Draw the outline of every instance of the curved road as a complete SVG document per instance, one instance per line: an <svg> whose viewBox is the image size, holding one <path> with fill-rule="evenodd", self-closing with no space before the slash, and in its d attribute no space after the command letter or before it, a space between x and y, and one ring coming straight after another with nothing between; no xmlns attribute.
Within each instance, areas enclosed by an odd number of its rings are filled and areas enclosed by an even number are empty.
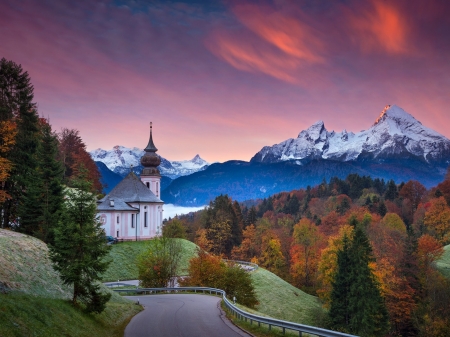
<svg viewBox="0 0 450 337"><path fill-rule="evenodd" d="M189 294L167 294L163 295L129 296L127 298L136 302L138 298L140 303L146 309L134 317L125 329L125 337L208 337L250 337L250 335L244 332L232 324L225 316L220 307L221 298L213 296Z"/></svg>

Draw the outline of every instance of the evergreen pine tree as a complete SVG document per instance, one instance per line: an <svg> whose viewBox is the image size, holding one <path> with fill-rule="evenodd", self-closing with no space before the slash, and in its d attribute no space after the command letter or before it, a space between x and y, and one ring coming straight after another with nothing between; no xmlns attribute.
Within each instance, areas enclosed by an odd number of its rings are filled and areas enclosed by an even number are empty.
<svg viewBox="0 0 450 337"><path fill-rule="evenodd" d="M254 206L251 206L250 211L249 209L246 221L246 226L248 226L252 224L255 225L256 223L257 218L257 214L256 210Z"/></svg>
<svg viewBox="0 0 450 337"><path fill-rule="evenodd" d="M390 180L387 185L387 187L384 198L386 199L384 200L390 200L392 201L398 197L398 190L396 185L394 181L392 180Z"/></svg>
<svg viewBox="0 0 450 337"><path fill-rule="evenodd" d="M104 310L105 306L111 295L102 293L98 284L101 274L105 272L109 263L104 260L109 248L106 244L102 228L96 217L96 203L95 198L91 192L91 184L81 179L72 181L73 189L66 189L65 193L67 198L63 205L61 219L55 229L54 244L50 246L50 257L53 263L53 268L59 272L64 284L73 285L73 304L77 305L79 301L85 304L87 311L100 313Z"/></svg>
<svg viewBox="0 0 450 337"><path fill-rule="evenodd" d="M361 226L357 226L354 232L354 236L350 248L349 252L351 264L351 284L349 294L349 311L351 312L350 323L350 331L363 337L376 336L383 336L388 329L388 313L382 297L380 293L379 286L369 265L370 262L374 261L370 244Z"/></svg>
<svg viewBox="0 0 450 337"><path fill-rule="evenodd" d="M42 210L41 222L39 231L39 235L35 235L47 243L53 243L53 229L57 226L63 202L63 191L62 180L63 168L61 162L57 161L58 151L58 144L57 135L53 133L51 127L47 122L43 122L41 126L41 145L39 149L39 171L40 175L42 199L39 206Z"/></svg>
<svg viewBox="0 0 450 337"><path fill-rule="evenodd" d="M380 201L379 205L378 206L377 212L380 216L384 217L385 216L387 212L387 208L384 202L385 201Z"/></svg>
<svg viewBox="0 0 450 337"><path fill-rule="evenodd" d="M351 263L349 254L350 244L349 238L345 235L343 239L343 246L342 250L338 251L337 258L337 272L332 283L331 301L331 305L329 313L330 322L333 329L343 332L348 332L349 328L351 315L349 309L349 296L351 284Z"/></svg>
<svg viewBox="0 0 450 337"><path fill-rule="evenodd" d="M38 116L33 101L33 87L27 72L24 72L21 66L2 58L0 61L0 120L5 121L11 120L15 122L17 126L17 134L14 147L10 152L7 159L11 161L13 166L8 179L1 187L10 197L2 205L4 227L8 227L12 224L17 228L18 222L23 217L27 217L27 209L26 205L32 205L33 201L36 197L36 187L31 185L33 182L36 165L36 153L38 145ZM31 199L27 201L23 200L25 192L25 197Z"/></svg>
<svg viewBox="0 0 450 337"><path fill-rule="evenodd" d="M361 224L356 224L353 238L350 246L344 241L344 247L338 254L338 269L333 282L333 288L331 296L331 305L329 315L332 328L342 331L344 331L364 337L383 336L388 329L388 313L382 297L380 293L379 286L368 263L374 261L370 244L362 228Z"/></svg>

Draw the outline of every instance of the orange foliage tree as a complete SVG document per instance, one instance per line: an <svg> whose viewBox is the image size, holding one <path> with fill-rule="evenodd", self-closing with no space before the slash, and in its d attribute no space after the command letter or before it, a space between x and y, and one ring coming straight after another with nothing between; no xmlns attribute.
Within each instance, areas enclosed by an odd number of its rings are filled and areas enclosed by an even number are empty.
<svg viewBox="0 0 450 337"><path fill-rule="evenodd" d="M317 272L321 246L322 246L323 238L316 225L312 223L309 219L302 218L299 223L294 226L293 243L291 250L291 263L290 272L295 285L306 290L313 290L317 285Z"/></svg>
<svg viewBox="0 0 450 337"><path fill-rule="evenodd" d="M441 198L434 199L430 201L430 205L425 214L424 221L425 226L440 242L444 244L450 242L450 207L448 206L444 197L439 197Z"/></svg>
<svg viewBox="0 0 450 337"><path fill-rule="evenodd" d="M0 124L0 203L3 203L9 196L5 189L5 184L10 174L12 166L12 162L5 157L9 152L15 143L15 137L17 133L17 129L15 123L11 121L1 121Z"/></svg>

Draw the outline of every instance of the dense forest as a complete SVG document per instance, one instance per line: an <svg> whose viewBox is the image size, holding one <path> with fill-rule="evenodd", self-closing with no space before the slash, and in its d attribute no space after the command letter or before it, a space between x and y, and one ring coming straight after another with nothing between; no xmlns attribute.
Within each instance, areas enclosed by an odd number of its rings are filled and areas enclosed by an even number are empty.
<svg viewBox="0 0 450 337"><path fill-rule="evenodd" d="M59 220L63 203L63 186L69 186L80 177L92 183L92 193L100 193L102 189L99 172L94 162L86 150L86 146L80 136L78 130L68 128L64 128L58 131L52 129L49 119L39 117L39 114L44 115L46 111L38 111L33 92L34 88L27 72L14 62L1 58L0 63L0 188L1 228L10 228L39 238L47 243L51 243L53 239L53 229Z"/></svg>
<svg viewBox="0 0 450 337"><path fill-rule="evenodd" d="M450 336L450 282L435 269L434 263L443 253L443 246L450 243L450 168L444 181L437 186L428 190L418 181L409 181L398 185L393 182L352 174L345 179L334 178L315 187L280 193L263 200L239 203L224 195L218 196L205 210L172 219L165 226L165 231L172 231L174 236L185 236L209 252L238 260L252 261L273 272L297 287L320 298L325 308L330 308L328 327L365 336ZM370 310L363 310L361 297ZM366 312L368 316L363 318L360 312Z"/></svg>

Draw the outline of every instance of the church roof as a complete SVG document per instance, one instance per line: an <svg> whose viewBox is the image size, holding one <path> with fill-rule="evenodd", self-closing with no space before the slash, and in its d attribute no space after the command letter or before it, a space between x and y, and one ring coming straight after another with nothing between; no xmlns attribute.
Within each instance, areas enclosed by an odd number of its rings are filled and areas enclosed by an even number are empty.
<svg viewBox="0 0 450 337"><path fill-rule="evenodd" d="M137 210L127 204L129 203L163 203L163 201L157 197L155 195L148 187L144 185L140 179L131 171L111 192L98 202L97 209L100 210ZM110 200L114 200L114 206L110 206Z"/></svg>
<svg viewBox="0 0 450 337"><path fill-rule="evenodd" d="M113 198L106 198L107 197L104 198L98 202L97 206L97 210L100 211L138 211L138 208L136 208L132 207L122 200L117 200ZM114 206L111 206L110 201L110 200L114 200Z"/></svg>

